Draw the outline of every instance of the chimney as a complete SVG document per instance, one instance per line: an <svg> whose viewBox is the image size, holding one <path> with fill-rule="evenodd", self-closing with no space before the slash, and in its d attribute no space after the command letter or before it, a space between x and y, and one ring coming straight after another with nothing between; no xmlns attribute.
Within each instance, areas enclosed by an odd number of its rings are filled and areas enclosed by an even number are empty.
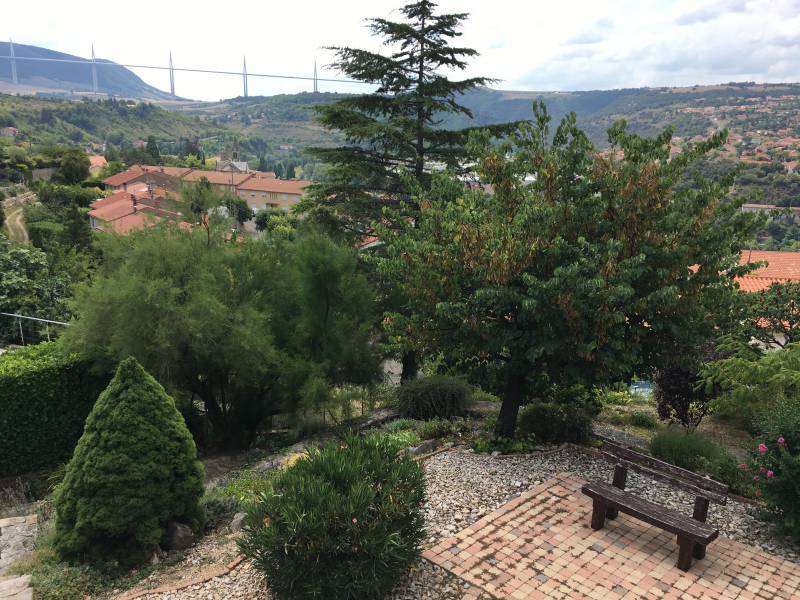
<svg viewBox="0 0 800 600"><path fill-rule="evenodd" d="M123 191L127 192L127 182L124 182L123 185Z"/></svg>

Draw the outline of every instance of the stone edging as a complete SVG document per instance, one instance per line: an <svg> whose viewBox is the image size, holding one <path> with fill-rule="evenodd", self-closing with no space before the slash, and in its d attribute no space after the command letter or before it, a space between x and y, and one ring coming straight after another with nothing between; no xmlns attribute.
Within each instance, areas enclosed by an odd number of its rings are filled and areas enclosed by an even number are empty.
<svg viewBox="0 0 800 600"><path fill-rule="evenodd" d="M220 567L214 567L193 578L175 583L163 585L155 588L144 590L134 590L116 598L116 600L134 600L145 596L151 594L173 592L193 586L205 583L215 578L227 575L242 563L245 558L244 554L240 554L227 564Z"/></svg>

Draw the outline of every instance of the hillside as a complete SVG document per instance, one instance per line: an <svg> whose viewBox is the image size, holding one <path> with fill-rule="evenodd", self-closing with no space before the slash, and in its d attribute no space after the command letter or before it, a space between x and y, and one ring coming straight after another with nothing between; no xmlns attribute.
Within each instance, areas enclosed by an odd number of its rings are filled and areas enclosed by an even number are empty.
<svg viewBox="0 0 800 600"><path fill-rule="evenodd" d="M6 95L0 94L0 127L13 126L20 130L20 137L35 144L88 143L102 144L107 141L115 145L146 138L152 134L160 141L177 141L181 139L201 139L225 134L225 129L189 116L181 114L147 103L134 103L112 99L97 101L92 100L72 101L57 99Z"/></svg>
<svg viewBox="0 0 800 600"><path fill-rule="evenodd" d="M654 135L670 124L675 127L676 137L689 138L726 127L743 138L747 135L784 137L788 135L800 138L800 84L770 84L760 85L743 83L685 88L643 88L565 92L506 91L481 88L464 95L461 102L472 110L474 119L446 117L442 126L453 128L490 124L531 118L531 103L537 99L543 99L555 123L571 110L577 114L579 124L599 148L607 145L606 130L618 119L627 119L630 130L646 135ZM265 97L235 98L221 102L185 104L178 109L222 125L230 126L247 135L281 139L285 143L319 142L330 141L329 134L313 123L311 106L331 102L345 96L333 93L303 93Z"/></svg>
<svg viewBox="0 0 800 600"><path fill-rule="evenodd" d="M20 60L16 60L19 86L13 86L12 81L11 61L6 59L0 60L0 92L33 94L40 93L54 93L83 94L92 92L92 73L90 65L59 62L47 62L24 60L25 57L67 60L86 60L86 58L54 51L41 47L14 43L15 56ZM98 83L98 91L105 94L130 98L153 100L166 100L172 98L169 94L147 84L131 71L108 60L96 59ZM0 42L0 55L6 56L10 54L8 42Z"/></svg>

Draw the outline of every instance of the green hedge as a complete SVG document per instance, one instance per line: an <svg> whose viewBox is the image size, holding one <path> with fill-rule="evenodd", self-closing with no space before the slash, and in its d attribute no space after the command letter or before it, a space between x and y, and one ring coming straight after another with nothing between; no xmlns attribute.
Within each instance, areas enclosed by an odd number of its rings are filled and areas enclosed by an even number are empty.
<svg viewBox="0 0 800 600"><path fill-rule="evenodd" d="M58 241L63 234L64 228L63 224L47 221L37 221L27 224L28 233L32 244L38 248L44 249L53 243Z"/></svg>
<svg viewBox="0 0 800 600"><path fill-rule="evenodd" d="M89 364L77 355L62 356L54 343L48 342L0 355L0 477L11 476L52 467L68 460L83 430L85 420L99 394L108 385L109 377L99 377L89 373Z"/></svg>
<svg viewBox="0 0 800 600"><path fill-rule="evenodd" d="M460 378L439 375L420 379L400 386L397 392L397 406L401 416L421 420L429 420L435 418L442 418L446 419L465 415L471 401L472 391L470 385Z"/></svg>

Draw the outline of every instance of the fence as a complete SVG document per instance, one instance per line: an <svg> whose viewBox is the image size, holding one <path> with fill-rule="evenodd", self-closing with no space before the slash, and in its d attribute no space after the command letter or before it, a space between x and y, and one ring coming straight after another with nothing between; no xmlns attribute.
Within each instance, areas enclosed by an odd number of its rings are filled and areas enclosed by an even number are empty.
<svg viewBox="0 0 800 600"><path fill-rule="evenodd" d="M45 337L49 341L52 339L50 327L51 324L62 326L69 326L70 323L11 313L0 312L0 315L6 319L10 318L16 320L19 336L18 340L20 344L24 346L28 343L44 341ZM28 328L27 342L25 330L23 326L23 320L31 321L34 324L41 324L38 330L34 329L33 338L31 329ZM9 343L13 343L18 339L13 336ZM0 337L1 342L3 337Z"/></svg>

